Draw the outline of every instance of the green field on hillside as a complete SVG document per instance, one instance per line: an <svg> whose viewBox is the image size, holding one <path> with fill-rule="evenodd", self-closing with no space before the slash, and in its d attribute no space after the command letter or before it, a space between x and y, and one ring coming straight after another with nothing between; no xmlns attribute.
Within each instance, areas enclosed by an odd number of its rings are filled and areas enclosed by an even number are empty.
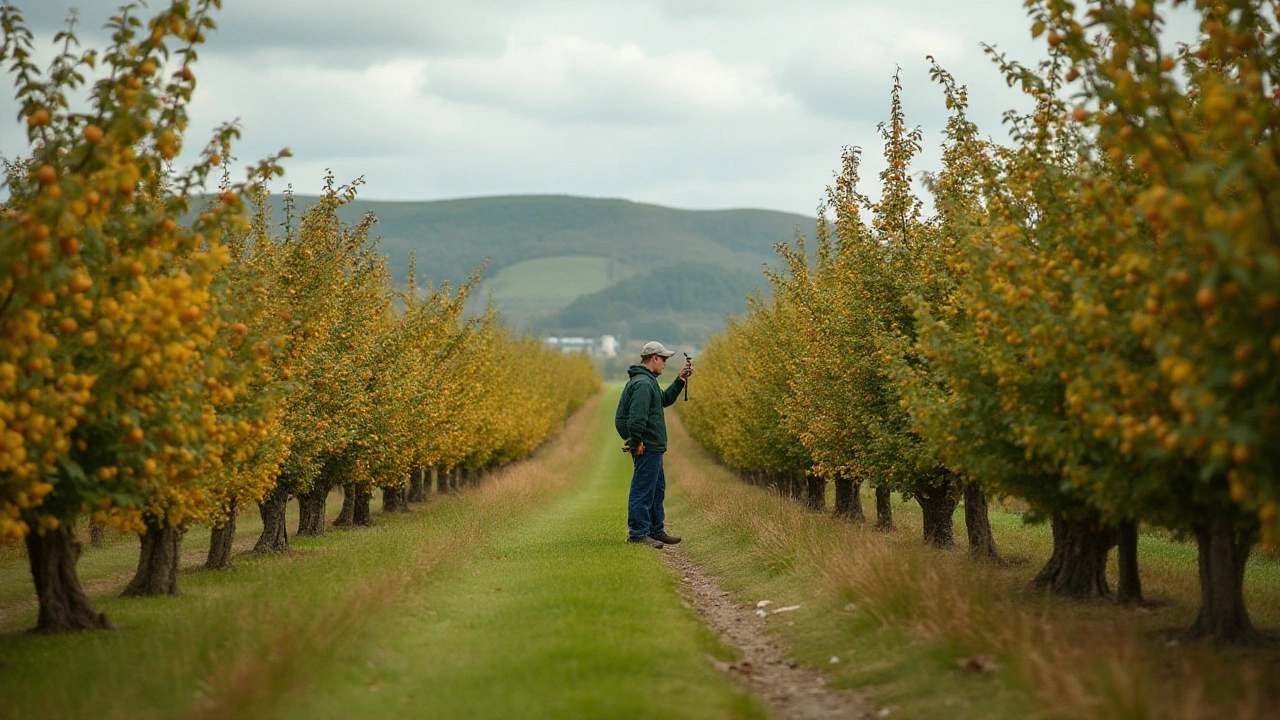
<svg viewBox="0 0 1280 720"><path fill-rule="evenodd" d="M579 297L602 291L616 281L616 276L626 272L623 267L607 258L598 256L559 256L522 261L503 268L482 283L479 296L482 300L490 295L509 322L519 325L536 314L551 313L566 307Z"/></svg>

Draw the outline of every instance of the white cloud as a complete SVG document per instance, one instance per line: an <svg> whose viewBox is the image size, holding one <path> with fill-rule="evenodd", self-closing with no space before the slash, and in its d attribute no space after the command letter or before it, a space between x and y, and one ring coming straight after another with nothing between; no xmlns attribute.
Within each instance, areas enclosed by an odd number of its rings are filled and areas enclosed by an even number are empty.
<svg viewBox="0 0 1280 720"><path fill-rule="evenodd" d="M1024 100L1008 89L979 46L985 40L1030 63L1041 56L1039 44L1032 41L1021 0L789 0L432 0L239 0L228 2L195 70L199 79L189 146L198 146L213 123L239 118L245 131L236 153L243 164L289 146L288 181L313 192L328 167L342 180L366 176L365 196L378 199L424 199L511 193L561 193L622 197L683 207L761 207L811 213L846 143L865 147L864 190L875 195L874 177L883 164L875 124L887 115L892 74L901 66L907 120L926 132L920 170L936 163L945 113L938 89L929 82L925 55L933 54L970 89L971 113L987 134L1002 138L1001 111ZM85 42L102 44L101 24L122 0L15 0L24 4L44 46L73 4L80 5ZM17 155L25 145L14 102L0 91L0 154Z"/></svg>
<svg viewBox="0 0 1280 720"><path fill-rule="evenodd" d="M794 101L776 88L768 70L757 65L725 63L708 50L698 49L650 55L636 43L613 45L581 37L558 35L530 40L512 38L503 54L495 57L464 57L435 60L428 65L425 91L451 100L501 107L567 122L639 124L674 121L699 116L729 116L744 113L771 113L785 108Z"/></svg>

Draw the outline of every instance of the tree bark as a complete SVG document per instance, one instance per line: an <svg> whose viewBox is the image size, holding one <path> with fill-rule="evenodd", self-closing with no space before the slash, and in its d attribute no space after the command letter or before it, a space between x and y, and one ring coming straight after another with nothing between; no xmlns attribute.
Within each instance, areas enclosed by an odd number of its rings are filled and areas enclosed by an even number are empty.
<svg viewBox="0 0 1280 720"><path fill-rule="evenodd" d="M236 528L238 501L233 496L228 503L227 516L222 524L212 529L211 533L210 546L205 567L210 570L225 569L231 567L231 557Z"/></svg>
<svg viewBox="0 0 1280 720"><path fill-rule="evenodd" d="M52 633L113 628L106 616L95 609L80 585L75 567L81 547L65 524L57 529L29 533L25 539L30 568L39 603L37 625L32 631L38 633Z"/></svg>
<svg viewBox="0 0 1280 720"><path fill-rule="evenodd" d="M1256 641L1257 635L1244 604L1243 587L1245 566L1256 537L1256 528L1240 529L1236 513L1211 505L1206 507L1203 520L1195 530L1198 545L1201 603L1197 618L1189 632L1194 637L1211 639L1218 642L1239 643Z"/></svg>
<svg viewBox="0 0 1280 720"><path fill-rule="evenodd" d="M411 471L410 476L410 486L407 501L413 503L420 503L427 501L427 493L425 480L426 472L425 468L419 467Z"/></svg>
<svg viewBox="0 0 1280 720"><path fill-rule="evenodd" d="M965 522L971 556L976 559L987 560L1000 560L990 525L987 498L984 490L979 483L971 481L964 483Z"/></svg>
<svg viewBox="0 0 1280 720"><path fill-rule="evenodd" d="M316 479L315 483L311 489L298 495L299 509L299 523L296 535L314 537L323 535L326 523L327 505L327 498L335 483L333 480L327 480L322 477Z"/></svg>
<svg viewBox="0 0 1280 720"><path fill-rule="evenodd" d="M146 532L139 536L141 551L135 576L122 593L121 597L140 597L160 595L179 595L177 582L180 554L181 530L171 526L163 519L149 517L145 518Z"/></svg>
<svg viewBox="0 0 1280 720"><path fill-rule="evenodd" d="M861 484L848 477L836 477L835 482L835 503L834 514L838 517L842 517L858 524L865 524L866 518L863 508L860 493Z"/></svg>
<svg viewBox="0 0 1280 720"><path fill-rule="evenodd" d="M433 492L439 495L440 491L439 486L440 481L438 468L434 467L429 468L429 472L425 484L425 492L428 496Z"/></svg>
<svg viewBox="0 0 1280 720"><path fill-rule="evenodd" d="M285 489L277 486L260 501L259 505L263 526L261 534L253 550L254 553L279 553L289 551L289 546L286 523L286 512L289 494Z"/></svg>
<svg viewBox="0 0 1280 720"><path fill-rule="evenodd" d="M804 483L796 473L778 473L777 477L778 487L782 490L782 495L793 500L800 500L804 495Z"/></svg>
<svg viewBox="0 0 1280 720"><path fill-rule="evenodd" d="M343 492L343 504L339 514L333 522L332 525L336 527L345 527L353 525L356 495L356 490L353 484L342 484Z"/></svg>
<svg viewBox="0 0 1280 720"><path fill-rule="evenodd" d="M890 531L894 529L892 515L891 492L889 487L885 485L877 485L875 489L876 511L876 520L875 529L883 531Z"/></svg>
<svg viewBox="0 0 1280 720"><path fill-rule="evenodd" d="M382 507L381 511L383 514L400 513L406 513L410 511L406 497L407 492L404 485L382 487Z"/></svg>
<svg viewBox="0 0 1280 720"><path fill-rule="evenodd" d="M1117 601L1124 605L1140 605L1144 602L1142 594L1138 554L1138 522L1134 520L1121 521L1116 529L1117 539L1118 568Z"/></svg>
<svg viewBox="0 0 1280 720"><path fill-rule="evenodd" d="M826 508L826 480L822 477L810 474L805 477L805 500L807 508L811 511L816 512L825 512Z"/></svg>
<svg viewBox="0 0 1280 720"><path fill-rule="evenodd" d="M1050 558L1031 583L1036 590L1047 590L1053 594L1083 600L1109 597L1110 591L1106 578L1106 561L1114 535L1113 529L1102 524L1096 511L1088 510L1070 517L1060 512L1052 516L1053 550Z"/></svg>
<svg viewBox="0 0 1280 720"><path fill-rule="evenodd" d="M103 546L105 539L106 529L104 525L100 523L91 520L89 526L90 543L91 547L98 548Z"/></svg>
<svg viewBox="0 0 1280 720"><path fill-rule="evenodd" d="M955 547L953 516L959 500L954 491L955 475L949 471L940 472L929 484L921 483L920 487L913 493L922 510L923 539L925 543L937 548L948 549Z"/></svg>
<svg viewBox="0 0 1280 720"><path fill-rule="evenodd" d="M355 489L352 525L359 526L368 526L372 525L370 509L370 503L372 496L372 488L361 486Z"/></svg>

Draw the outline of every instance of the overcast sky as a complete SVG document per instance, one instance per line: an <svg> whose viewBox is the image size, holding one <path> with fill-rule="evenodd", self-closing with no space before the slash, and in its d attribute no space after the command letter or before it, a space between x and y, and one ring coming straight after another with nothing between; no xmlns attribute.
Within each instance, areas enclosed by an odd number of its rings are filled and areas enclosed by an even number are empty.
<svg viewBox="0 0 1280 720"><path fill-rule="evenodd" d="M918 170L933 167L946 115L939 90L928 82L926 55L932 54L971 90L973 114L986 134L1003 139L1001 112L1022 102L981 50L984 41L1030 63L1042 55L1018 0L358 0L227 0L198 63L192 147L199 147L214 123L238 118L245 132L236 152L243 164L288 146L287 177L299 192L315 193L327 167L344 180L364 175L366 199L419 200L507 194L564 194L622 198L684 208L765 208L812 214L846 144L864 147L867 179L882 167L876 124L887 116L892 74L901 65L908 122L924 127L926 149ZM100 47L106 38L101 26L122 0L16 0L45 50L72 6L80 9L82 42ZM0 99L0 153L13 157L26 149L10 91Z"/></svg>

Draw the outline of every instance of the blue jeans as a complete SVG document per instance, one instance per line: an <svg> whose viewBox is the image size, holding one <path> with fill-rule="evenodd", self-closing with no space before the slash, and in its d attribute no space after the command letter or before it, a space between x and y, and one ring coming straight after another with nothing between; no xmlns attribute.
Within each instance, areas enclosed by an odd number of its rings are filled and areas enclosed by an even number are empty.
<svg viewBox="0 0 1280 720"><path fill-rule="evenodd" d="M634 472L631 482L628 503L628 524L629 536L633 538L663 533L665 529L664 520L665 516L663 504L666 484L663 468L663 452L647 452L643 455L633 455Z"/></svg>

